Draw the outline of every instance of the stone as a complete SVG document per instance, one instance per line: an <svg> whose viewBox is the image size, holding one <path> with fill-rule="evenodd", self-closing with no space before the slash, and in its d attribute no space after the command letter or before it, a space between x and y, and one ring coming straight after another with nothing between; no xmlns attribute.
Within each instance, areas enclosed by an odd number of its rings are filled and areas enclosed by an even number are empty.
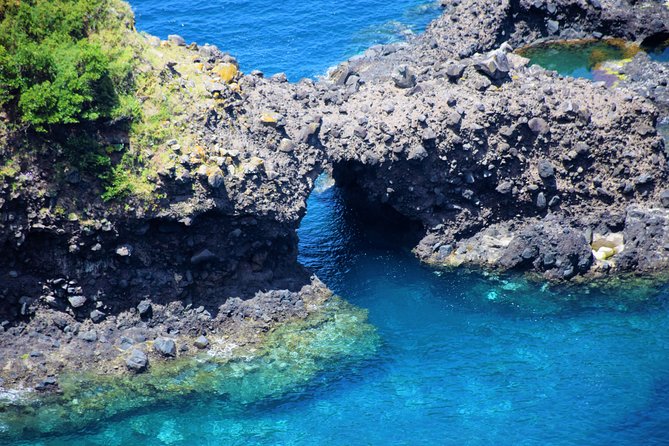
<svg viewBox="0 0 669 446"><path fill-rule="evenodd" d="M531 131L536 134L544 134L549 132L550 130L549 124L542 118L535 118L530 119L527 124Z"/></svg>
<svg viewBox="0 0 669 446"><path fill-rule="evenodd" d="M207 180L208 184L213 188L219 188L224 182L224 177L221 170L220 169L216 169L216 170L208 175Z"/></svg>
<svg viewBox="0 0 669 446"><path fill-rule="evenodd" d="M179 35L173 34L169 35L168 36L168 42L177 46L186 46L186 43L184 38Z"/></svg>
<svg viewBox="0 0 669 446"><path fill-rule="evenodd" d="M287 75L283 72L273 74L270 78L271 81L279 83L286 83L288 80Z"/></svg>
<svg viewBox="0 0 669 446"><path fill-rule="evenodd" d="M664 208L669 208L669 189L668 189L661 192L660 197L661 203Z"/></svg>
<svg viewBox="0 0 669 446"><path fill-rule="evenodd" d="M449 62L445 69L445 73L451 81L455 81L459 79L463 74L465 69L465 65L460 63L454 62Z"/></svg>
<svg viewBox="0 0 669 446"><path fill-rule="evenodd" d="M224 83L230 84L237 77L238 73L238 69L236 65L232 63L223 63L216 66L212 71L215 75L219 77Z"/></svg>
<svg viewBox="0 0 669 446"><path fill-rule="evenodd" d="M141 372L145 371L148 365L148 358L146 354L142 351L137 349L132 349L130 355L126 358L125 362L128 369L135 372Z"/></svg>
<svg viewBox="0 0 669 446"><path fill-rule="evenodd" d="M554 34L558 33L560 27L559 22L558 22L554 20L548 20L547 23L546 27L549 34Z"/></svg>
<svg viewBox="0 0 669 446"><path fill-rule="evenodd" d="M123 336L124 337L121 337L118 343L118 347L123 351L127 350L132 347L135 343L133 340L127 337Z"/></svg>
<svg viewBox="0 0 669 446"><path fill-rule="evenodd" d="M302 127L299 133L298 138L299 143L309 143L312 137L314 137L318 132L320 128L320 124L312 122Z"/></svg>
<svg viewBox="0 0 669 446"><path fill-rule="evenodd" d="M266 112L261 115L260 120L262 124L274 127L278 127L283 126L285 122L283 117L281 114L274 112Z"/></svg>
<svg viewBox="0 0 669 446"><path fill-rule="evenodd" d="M518 69L526 66L530 64L530 59L519 55L514 53L507 53L507 57L510 67L517 70Z"/></svg>
<svg viewBox="0 0 669 446"><path fill-rule="evenodd" d="M141 301L140 301L136 308L138 310L140 317L145 318L149 318L152 316L153 310L152 305L150 300L146 299Z"/></svg>
<svg viewBox="0 0 669 446"><path fill-rule="evenodd" d="M199 349L206 349L209 345L210 344L208 339L204 336L199 336L194 342L194 346L198 348Z"/></svg>
<svg viewBox="0 0 669 446"><path fill-rule="evenodd" d="M78 334L78 338L79 338L87 342L93 342L97 341L98 337L98 334L96 330L89 330L87 331L83 331Z"/></svg>
<svg viewBox="0 0 669 446"><path fill-rule="evenodd" d="M413 145L409 150L407 155L407 159L412 160L421 160L428 156L428 153L426 149L421 145Z"/></svg>
<svg viewBox="0 0 669 446"><path fill-rule="evenodd" d="M496 50L483 59L476 62L475 67L477 70L493 80L501 80L507 77L510 70L506 53L500 50Z"/></svg>
<svg viewBox="0 0 669 446"><path fill-rule="evenodd" d="M446 114L444 121L448 126L454 127L459 125L462 119L462 115L455 110L449 110Z"/></svg>
<svg viewBox="0 0 669 446"><path fill-rule="evenodd" d="M90 316L91 319L94 323L98 323L104 320L106 316L105 313L102 312L96 309L96 310L91 311Z"/></svg>
<svg viewBox="0 0 669 446"><path fill-rule="evenodd" d="M424 129L422 136L423 141L432 141L436 139L437 139L437 135L435 131L431 128L427 127L429 128Z"/></svg>
<svg viewBox="0 0 669 446"><path fill-rule="evenodd" d="M504 195L508 194L512 191L513 185L510 181L504 181L497 186L496 189L497 192Z"/></svg>
<svg viewBox="0 0 669 446"><path fill-rule="evenodd" d="M348 63L342 63L329 73L329 77L332 82L336 85L342 86L346 84L346 82L351 74L351 71Z"/></svg>
<svg viewBox="0 0 669 446"><path fill-rule="evenodd" d="M404 89L411 88L416 85L416 77L412 69L406 65L403 64L396 68L392 74L392 78L394 82L396 87Z"/></svg>
<svg viewBox="0 0 669 446"><path fill-rule="evenodd" d="M208 249L204 248L191 257L190 262L194 265L198 265L216 260L219 258Z"/></svg>
<svg viewBox="0 0 669 446"><path fill-rule="evenodd" d="M547 201L544 193L542 192L540 192L537 196L536 202L536 206L540 209L542 209L546 208L547 204Z"/></svg>
<svg viewBox="0 0 669 446"><path fill-rule="evenodd" d="M208 84L206 86L208 92L213 95L213 94L220 93L226 90L226 88L224 84L216 82Z"/></svg>
<svg viewBox="0 0 669 446"><path fill-rule="evenodd" d="M53 376L49 376L43 380L35 386L35 390L40 391L45 391L58 385L57 379Z"/></svg>
<svg viewBox="0 0 669 446"><path fill-rule="evenodd" d="M553 177L555 172L554 173L554 168L550 161L544 159L539 161L537 168L538 175L543 179L548 179Z"/></svg>
<svg viewBox="0 0 669 446"><path fill-rule="evenodd" d="M279 151L285 153L291 153L293 152L295 148L295 144L292 140L287 138L283 138L280 142L278 148Z"/></svg>
<svg viewBox="0 0 669 446"><path fill-rule="evenodd" d="M653 180L653 176L647 173L644 173L635 178L634 182L636 183L634 184L641 186L641 185L645 185L652 182Z"/></svg>
<svg viewBox="0 0 669 446"><path fill-rule="evenodd" d="M116 254L121 257L126 257L131 256L133 251L133 247L130 245L125 244L127 245L122 245L116 248Z"/></svg>
<svg viewBox="0 0 669 446"><path fill-rule="evenodd" d="M68 301L73 308L79 308L83 306L84 306L88 299L84 296L78 295L74 295L76 296L69 296Z"/></svg>
<svg viewBox="0 0 669 446"><path fill-rule="evenodd" d="M153 347L158 353L165 357L176 357L176 344L174 340L167 338L162 337L156 339L153 343Z"/></svg>

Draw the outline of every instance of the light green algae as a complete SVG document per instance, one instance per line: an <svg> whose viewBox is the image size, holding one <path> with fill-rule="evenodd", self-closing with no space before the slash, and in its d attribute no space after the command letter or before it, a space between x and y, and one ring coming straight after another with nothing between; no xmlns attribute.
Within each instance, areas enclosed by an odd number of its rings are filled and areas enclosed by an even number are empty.
<svg viewBox="0 0 669 446"><path fill-rule="evenodd" d="M200 397L215 397L233 406L246 405L278 397L308 384L317 376L332 369L373 357L381 342L373 326L368 323L366 311L353 306L341 299L334 297L327 301L320 310L301 320L285 323L268 332L261 343L253 348L239 348L231 355L206 355L153 364L150 373L135 376L105 377L81 374L62 376L60 382L62 395L37 398L17 404L0 406L0 438L22 438L50 433L60 434L84 427L92 422L145 406L166 403L185 396Z"/></svg>

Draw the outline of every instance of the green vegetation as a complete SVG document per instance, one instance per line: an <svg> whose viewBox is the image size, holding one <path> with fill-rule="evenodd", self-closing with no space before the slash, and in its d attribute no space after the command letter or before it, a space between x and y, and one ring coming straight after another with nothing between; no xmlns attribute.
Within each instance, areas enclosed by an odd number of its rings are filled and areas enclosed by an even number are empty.
<svg viewBox="0 0 669 446"><path fill-rule="evenodd" d="M122 157L119 163L111 169L100 175L100 178L105 181L106 188L102 198L106 201L125 198L129 196L134 196L149 201L152 197L155 187L149 179L149 171L142 167L144 162L141 156L135 156L130 152L126 152Z"/></svg>
<svg viewBox="0 0 669 446"><path fill-rule="evenodd" d="M122 30L108 12L109 0L0 0L0 106L8 110L20 120L43 132L53 125L65 125L121 117L125 114L132 117L136 109L131 99L133 60L131 50L115 48L110 34L120 34Z"/></svg>
<svg viewBox="0 0 669 446"><path fill-rule="evenodd" d="M55 194L68 184L89 183L85 195L94 194L106 201L115 201L129 209L148 210L165 196L159 192L159 176L167 172L178 173L187 169L175 161L179 156L188 155L198 164L205 161L203 142L188 129L193 116L204 116L223 102L208 92L201 77L219 76L220 66L216 69L194 60L191 50L144 36L134 30L134 18L130 7L124 0L0 0L0 181L8 181L19 190L31 185L17 182L22 167L39 165L52 183L48 186ZM177 62L178 73L174 76L165 66L167 60ZM64 200L65 215L73 209ZM165 144L171 140L179 141L175 144Z"/></svg>

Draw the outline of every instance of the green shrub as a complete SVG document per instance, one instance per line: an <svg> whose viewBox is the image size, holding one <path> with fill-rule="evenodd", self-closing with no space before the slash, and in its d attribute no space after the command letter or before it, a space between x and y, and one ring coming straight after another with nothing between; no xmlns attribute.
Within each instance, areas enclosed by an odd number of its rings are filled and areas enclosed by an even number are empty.
<svg viewBox="0 0 669 446"><path fill-rule="evenodd" d="M119 117L119 95L125 95L131 87L132 56L129 51L117 48L104 48L94 37L97 32L110 24L107 15L108 0L0 0L0 106L14 111L20 119L41 131L46 131L50 126L72 124ZM126 99L123 105L127 108L129 104ZM123 30L111 29L118 33Z"/></svg>

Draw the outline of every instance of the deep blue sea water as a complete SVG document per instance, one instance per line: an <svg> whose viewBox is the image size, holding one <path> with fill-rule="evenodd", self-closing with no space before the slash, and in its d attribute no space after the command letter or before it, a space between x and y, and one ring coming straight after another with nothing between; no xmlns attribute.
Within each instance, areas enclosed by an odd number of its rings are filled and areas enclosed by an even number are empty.
<svg viewBox="0 0 669 446"><path fill-rule="evenodd" d="M324 74L328 68L376 44L397 41L410 34L420 32L441 10L436 0L309 0L130 0L136 14L137 28L165 39L170 34L180 34L188 41L213 44L237 57L244 72L259 69L269 75L284 71L292 81Z"/></svg>

